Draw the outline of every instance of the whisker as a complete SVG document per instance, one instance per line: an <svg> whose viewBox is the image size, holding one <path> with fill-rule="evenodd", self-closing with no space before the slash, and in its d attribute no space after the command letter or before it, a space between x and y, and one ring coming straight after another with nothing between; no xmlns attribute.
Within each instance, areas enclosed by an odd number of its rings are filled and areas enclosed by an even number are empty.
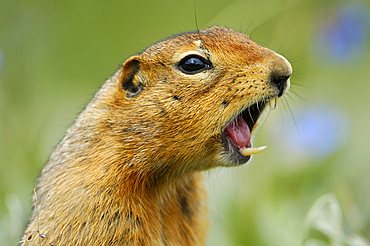
<svg viewBox="0 0 370 246"><path fill-rule="evenodd" d="M296 102L296 97L295 99L294 94L288 93L285 95L290 98L289 99L293 100L292 101Z"/></svg>
<svg viewBox="0 0 370 246"><path fill-rule="evenodd" d="M288 93L287 94L290 98L294 99L293 95L297 98L299 98L301 100L306 101L308 100L297 93L297 92L291 89L290 89Z"/></svg>
<svg viewBox="0 0 370 246"><path fill-rule="evenodd" d="M283 99L283 105L285 105L285 108L289 110L288 111L290 114L292 118L293 123L299 135L300 135L300 133L296 119L292 110L288 102L284 97Z"/></svg>
<svg viewBox="0 0 370 246"><path fill-rule="evenodd" d="M198 23L197 16L196 1L196 0L193 1L194 9L194 18L197 32L198 32L199 37L200 37L200 33Z"/></svg>
<svg viewBox="0 0 370 246"><path fill-rule="evenodd" d="M251 113L250 111L250 107L246 108L248 109L248 113L250 117L250 119L251 119L253 123L255 123Z"/></svg>
<svg viewBox="0 0 370 246"><path fill-rule="evenodd" d="M299 87L307 88L311 88L311 86L306 84L302 84L294 82L291 82L291 85Z"/></svg>
<svg viewBox="0 0 370 246"><path fill-rule="evenodd" d="M274 22L273 20L269 20L271 21L267 21L259 25L255 28L254 29L250 34L247 35L252 38L253 34L259 29L262 27Z"/></svg>
<svg viewBox="0 0 370 246"><path fill-rule="evenodd" d="M250 22L249 23L247 26L245 31L243 32L249 36L251 35L248 35L248 33L253 23L253 20Z"/></svg>
<svg viewBox="0 0 370 246"><path fill-rule="evenodd" d="M267 112L265 117L263 117L263 122L262 120L261 128L265 128L264 127L267 121L270 116L272 110L270 108Z"/></svg>

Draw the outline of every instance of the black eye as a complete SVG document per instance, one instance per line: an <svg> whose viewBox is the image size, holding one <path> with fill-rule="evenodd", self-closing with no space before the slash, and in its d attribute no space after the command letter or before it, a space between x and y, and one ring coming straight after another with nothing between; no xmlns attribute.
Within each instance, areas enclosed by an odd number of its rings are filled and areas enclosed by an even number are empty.
<svg viewBox="0 0 370 246"><path fill-rule="evenodd" d="M195 74L211 68L212 68L212 66L211 62L200 56L194 55L190 55L185 57L178 63L178 67L180 71L186 74Z"/></svg>

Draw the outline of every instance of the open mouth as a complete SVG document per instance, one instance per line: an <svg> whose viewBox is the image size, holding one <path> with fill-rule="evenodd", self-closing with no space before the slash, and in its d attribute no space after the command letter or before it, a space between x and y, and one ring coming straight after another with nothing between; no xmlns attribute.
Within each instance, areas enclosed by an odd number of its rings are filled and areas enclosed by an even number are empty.
<svg viewBox="0 0 370 246"><path fill-rule="evenodd" d="M252 133L255 126L266 105L269 100L263 100L248 107L242 111L227 124L222 133L222 138L226 152L231 160L239 164L246 163L250 159L251 155L255 154L265 149L267 146L256 147L252 147Z"/></svg>

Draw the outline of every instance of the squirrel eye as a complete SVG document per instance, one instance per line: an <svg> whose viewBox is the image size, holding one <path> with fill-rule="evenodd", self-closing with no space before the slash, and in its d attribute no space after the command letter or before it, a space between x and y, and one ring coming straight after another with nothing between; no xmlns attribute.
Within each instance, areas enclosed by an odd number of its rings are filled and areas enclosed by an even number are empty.
<svg viewBox="0 0 370 246"><path fill-rule="evenodd" d="M180 71L186 74L190 74L190 75L198 73L208 69L212 68L212 66L211 62L200 56L196 55L189 55L180 60L179 64L178 62L178 67Z"/></svg>

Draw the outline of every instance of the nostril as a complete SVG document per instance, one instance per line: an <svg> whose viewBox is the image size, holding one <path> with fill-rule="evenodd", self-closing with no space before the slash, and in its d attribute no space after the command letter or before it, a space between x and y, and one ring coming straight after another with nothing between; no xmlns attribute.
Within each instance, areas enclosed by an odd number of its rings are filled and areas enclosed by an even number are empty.
<svg viewBox="0 0 370 246"><path fill-rule="evenodd" d="M278 91L278 97L281 97L288 89L290 85L290 81L289 79L292 74L292 67L288 60L284 57L278 54L274 54L276 55L272 57L271 62L271 68L270 81L271 85L275 87Z"/></svg>
<svg viewBox="0 0 370 246"><path fill-rule="evenodd" d="M274 74L275 73L271 74L270 80L271 84L275 86L279 91L278 93L278 97L282 96L283 95L285 90L287 86L287 82L290 77L290 75L282 75Z"/></svg>

